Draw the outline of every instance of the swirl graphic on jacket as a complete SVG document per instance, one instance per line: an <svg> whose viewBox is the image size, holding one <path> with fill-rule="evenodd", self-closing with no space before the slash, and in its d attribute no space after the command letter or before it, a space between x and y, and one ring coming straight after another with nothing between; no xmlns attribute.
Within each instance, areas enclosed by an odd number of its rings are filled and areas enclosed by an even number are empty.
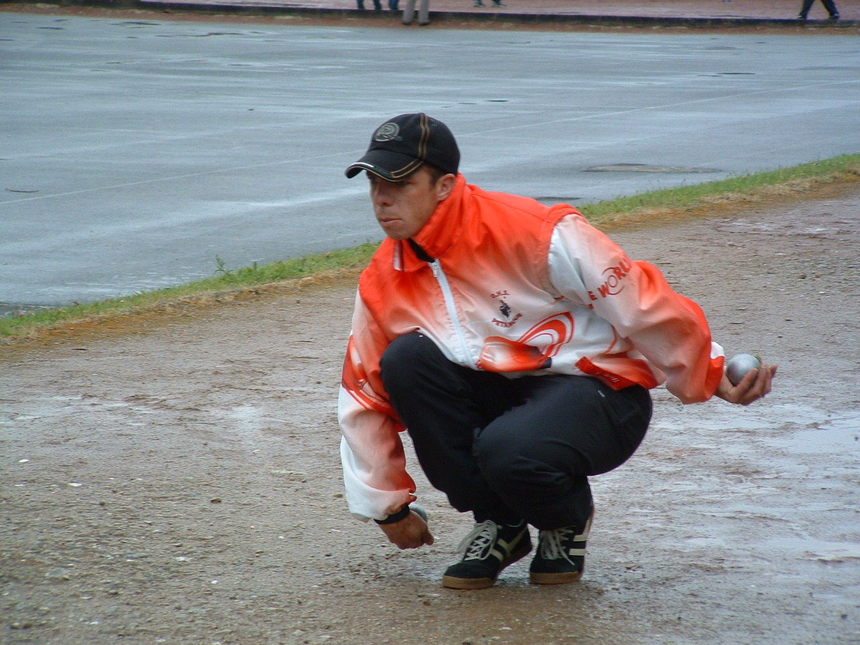
<svg viewBox="0 0 860 645"><path fill-rule="evenodd" d="M529 371L549 368L552 363L552 357L557 354L562 346L573 338L574 328L574 319L570 313L565 312L548 317L537 323L517 340L512 340L499 336L490 336L485 339L477 365L482 370L496 372L510 372Z"/></svg>

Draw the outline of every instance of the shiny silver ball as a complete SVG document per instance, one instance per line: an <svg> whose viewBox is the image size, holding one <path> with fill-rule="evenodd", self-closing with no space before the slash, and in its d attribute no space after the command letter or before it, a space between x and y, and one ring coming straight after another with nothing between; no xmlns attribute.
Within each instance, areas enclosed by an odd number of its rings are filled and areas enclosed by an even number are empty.
<svg viewBox="0 0 860 645"><path fill-rule="evenodd" d="M761 362L758 358L750 354L742 353L731 357L726 364L726 374L732 385L737 385L749 371L761 368Z"/></svg>
<svg viewBox="0 0 860 645"><path fill-rule="evenodd" d="M418 504L414 503L410 505L410 511L414 512L420 516L426 523L428 520L428 514L426 510Z"/></svg>

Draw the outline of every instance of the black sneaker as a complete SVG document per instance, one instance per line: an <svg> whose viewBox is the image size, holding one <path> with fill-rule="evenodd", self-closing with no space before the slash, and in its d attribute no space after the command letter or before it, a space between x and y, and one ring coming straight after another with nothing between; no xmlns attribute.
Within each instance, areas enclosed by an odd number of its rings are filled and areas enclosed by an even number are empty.
<svg viewBox="0 0 860 645"><path fill-rule="evenodd" d="M539 534L539 544L534 558L530 566L530 581L535 584L560 584L574 582L583 575L587 541L593 518L593 512L580 534L575 527L562 528L551 530L541 530Z"/></svg>
<svg viewBox="0 0 860 645"><path fill-rule="evenodd" d="M523 521L516 525L501 525L488 520L481 523L476 523L473 529L462 541L459 548L464 554L461 561L449 567L444 574L442 583L444 587L455 589L479 589L491 587L503 569L528 554L532 546L527 524Z"/></svg>

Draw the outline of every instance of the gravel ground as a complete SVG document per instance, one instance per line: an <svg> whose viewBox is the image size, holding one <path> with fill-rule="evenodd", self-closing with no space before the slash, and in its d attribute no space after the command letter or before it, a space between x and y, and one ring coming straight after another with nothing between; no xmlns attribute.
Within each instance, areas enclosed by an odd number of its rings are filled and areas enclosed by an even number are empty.
<svg viewBox="0 0 860 645"><path fill-rule="evenodd" d="M698 643L846 644L860 642L860 512L857 505L860 416L858 409L860 188L732 212L724 205L713 218L612 233L634 257L658 263L678 289L702 303L728 353L749 351L781 365L774 392L765 400L744 409L716 401L685 407L658 388L654 423L639 453L620 469L594 480L597 511L584 580L554 589L527 584L527 559L507 569L494 589L472 592L444 590L439 580L469 524L413 469L438 542L432 547L400 553L375 526L349 517L340 482L335 401L356 276L285 284L193 305L177 304L155 314L76 326L37 340L0 347L0 642L7 644L219 643L261 644Z"/></svg>

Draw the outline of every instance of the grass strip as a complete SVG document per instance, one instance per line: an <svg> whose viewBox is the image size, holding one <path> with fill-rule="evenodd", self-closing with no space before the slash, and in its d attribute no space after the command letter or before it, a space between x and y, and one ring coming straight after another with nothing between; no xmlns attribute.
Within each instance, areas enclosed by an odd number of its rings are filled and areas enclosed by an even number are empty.
<svg viewBox="0 0 860 645"><path fill-rule="evenodd" d="M218 268L213 277L177 286L135 294L124 297L83 304L77 304L25 313L13 317L0 318L0 344L5 339L21 338L66 323L78 322L93 318L142 312L162 305L167 302L193 298L317 275L323 273L361 268L365 265L378 245L377 243L367 243L360 246L258 266L254 265L231 271L226 269L220 259L216 257Z"/></svg>
<svg viewBox="0 0 860 645"><path fill-rule="evenodd" d="M687 186L659 190L584 206L580 209L596 226L634 224L656 211L667 211L681 213L700 210L720 203L729 202L739 205L752 202L803 194L817 187L836 182L860 182L860 154L851 154L799 165Z"/></svg>
<svg viewBox="0 0 860 645"><path fill-rule="evenodd" d="M705 211L720 203L742 204L804 193L827 184L860 182L860 154L852 154L780 169L676 188L664 189L583 206L579 209L597 226L609 228L661 219L660 215L674 215ZM216 257L217 269L214 277L178 286L93 303L73 305L0 318L0 341L26 337L63 324L101 317L146 311L166 302L197 297L312 276L327 272L359 269L367 264L378 243L367 243L359 246L260 266L255 265L231 271Z"/></svg>

